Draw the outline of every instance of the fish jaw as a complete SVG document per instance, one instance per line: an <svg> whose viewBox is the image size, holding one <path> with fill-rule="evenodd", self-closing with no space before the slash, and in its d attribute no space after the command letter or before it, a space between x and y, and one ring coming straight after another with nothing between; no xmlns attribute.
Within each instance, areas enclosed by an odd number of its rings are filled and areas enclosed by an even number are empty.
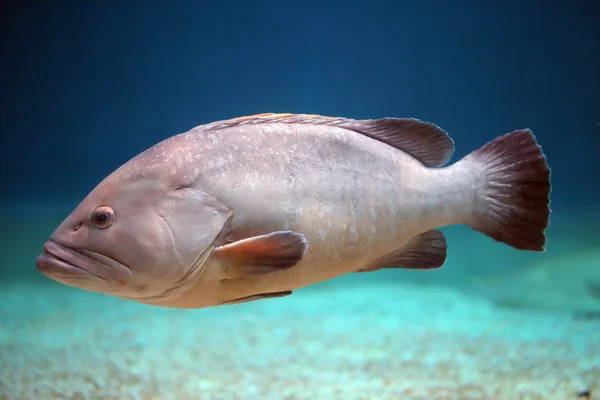
<svg viewBox="0 0 600 400"><path fill-rule="evenodd" d="M88 280L99 281L113 285L124 285L128 283L131 277L131 271L127 266L100 254L85 250L78 250L62 245L57 242L49 239L44 245L41 252L36 261L36 267L40 272L49 277L60 282L75 286L80 286L72 281Z"/></svg>

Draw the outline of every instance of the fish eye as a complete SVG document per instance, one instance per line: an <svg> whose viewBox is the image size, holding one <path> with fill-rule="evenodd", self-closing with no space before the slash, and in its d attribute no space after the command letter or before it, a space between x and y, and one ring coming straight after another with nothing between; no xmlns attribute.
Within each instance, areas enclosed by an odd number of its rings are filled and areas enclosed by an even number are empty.
<svg viewBox="0 0 600 400"><path fill-rule="evenodd" d="M109 227L113 222L115 217L114 212L112 208L108 206L99 206L92 212L91 217L92 222L97 228L102 229Z"/></svg>

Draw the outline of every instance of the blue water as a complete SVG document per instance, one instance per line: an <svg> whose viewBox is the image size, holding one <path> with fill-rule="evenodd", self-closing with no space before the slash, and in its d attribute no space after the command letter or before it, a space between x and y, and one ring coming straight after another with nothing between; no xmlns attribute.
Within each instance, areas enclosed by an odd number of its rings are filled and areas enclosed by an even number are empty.
<svg viewBox="0 0 600 400"><path fill-rule="evenodd" d="M2 2L0 13L0 400L90 399L347 400L448 400L574 400L600 397L600 204L600 5L584 1L295 1L189 1L119 4L115 2ZM552 168L551 216L546 253L520 252L462 226L444 228L448 243L448 260L443 269L428 272L399 270L348 275L295 291L290 297L198 310L161 309L60 285L39 274L34 265L41 246L60 221L105 176L133 156L165 138L206 122L262 112L296 112L359 118L414 117L439 124L456 142L454 161L498 136L518 128L532 128Z"/></svg>

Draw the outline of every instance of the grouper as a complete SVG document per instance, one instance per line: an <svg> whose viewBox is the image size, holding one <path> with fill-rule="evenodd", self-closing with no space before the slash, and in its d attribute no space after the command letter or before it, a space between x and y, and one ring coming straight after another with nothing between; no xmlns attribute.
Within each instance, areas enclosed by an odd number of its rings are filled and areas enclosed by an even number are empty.
<svg viewBox="0 0 600 400"><path fill-rule="evenodd" d="M294 290L348 273L376 271L385 268L434 270L446 263L446 240L439 227L462 223L500 242L524 251L544 251L549 217L550 171L540 147L530 129L517 130L496 138L448 167L455 145L446 132L434 124L411 118L388 118L361 120L313 115L267 113L208 123L171 137L140 153L103 179L53 232L36 261L37 269L55 281L81 289L108 294L150 305L181 308L201 308L291 295Z"/></svg>

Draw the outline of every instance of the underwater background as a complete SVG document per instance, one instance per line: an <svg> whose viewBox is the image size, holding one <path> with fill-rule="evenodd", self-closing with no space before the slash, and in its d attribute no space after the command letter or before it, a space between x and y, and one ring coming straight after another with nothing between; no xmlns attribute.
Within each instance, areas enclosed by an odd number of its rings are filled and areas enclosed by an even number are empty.
<svg viewBox="0 0 600 400"><path fill-rule="evenodd" d="M233 400L360 399L555 400L600 399L600 3L589 1L153 1L147 2L1 1L0 6L0 399L198 399ZM431 271L384 270L365 274L352 274L297 290L290 297L192 311L152 307L58 284L37 272L34 261L52 231L100 180L133 156L165 138L211 121L264 112L306 113L355 118L414 117L440 125L455 140L457 160L496 137L516 129L531 128L545 152L552 172L551 214L546 253L520 252L461 225L443 228L448 240L448 260L442 269Z"/></svg>

